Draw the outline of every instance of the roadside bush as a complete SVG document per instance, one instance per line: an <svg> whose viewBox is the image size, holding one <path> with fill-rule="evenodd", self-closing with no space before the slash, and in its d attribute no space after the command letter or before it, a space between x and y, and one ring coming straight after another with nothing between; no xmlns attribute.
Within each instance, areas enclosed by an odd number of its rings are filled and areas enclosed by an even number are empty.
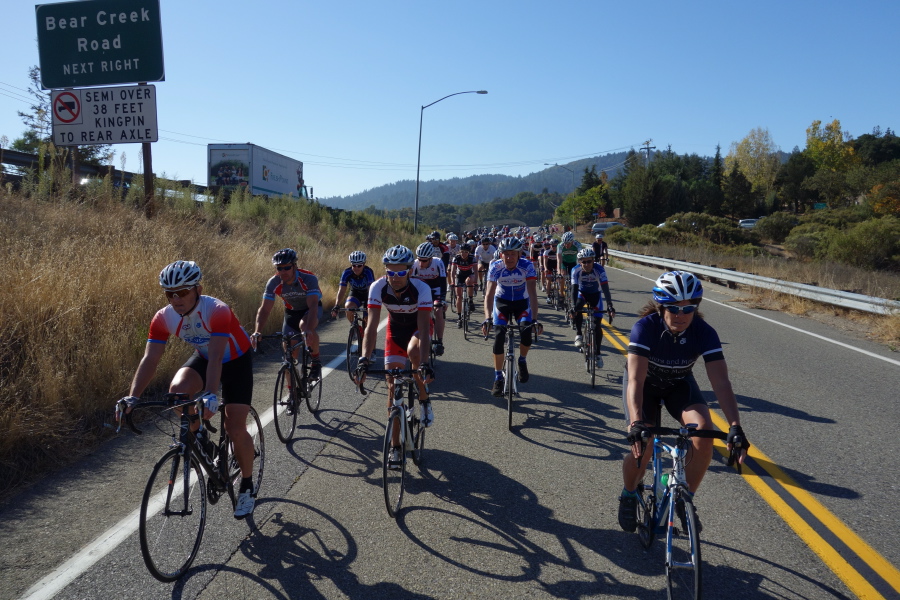
<svg viewBox="0 0 900 600"><path fill-rule="evenodd" d="M785 247L796 256L806 258L822 258L827 255L829 245L834 238L840 234L839 230L831 226L818 223L810 223L794 227L784 241Z"/></svg>
<svg viewBox="0 0 900 600"><path fill-rule="evenodd" d="M880 269L900 270L900 219L893 217L884 218L865 221L844 232L841 232L831 240L827 250L827 256L833 260L869 270Z"/></svg>
<svg viewBox="0 0 900 600"><path fill-rule="evenodd" d="M790 213L784 212L777 212L769 216L765 217L758 221L753 231L763 240L775 244L781 244L785 241L793 228L797 226L798 220L796 216Z"/></svg>
<svg viewBox="0 0 900 600"><path fill-rule="evenodd" d="M841 229L845 229L854 224L859 223L872 218L875 216L870 206L863 204L843 208L833 209L814 210L804 215L800 218L801 223L819 223Z"/></svg>

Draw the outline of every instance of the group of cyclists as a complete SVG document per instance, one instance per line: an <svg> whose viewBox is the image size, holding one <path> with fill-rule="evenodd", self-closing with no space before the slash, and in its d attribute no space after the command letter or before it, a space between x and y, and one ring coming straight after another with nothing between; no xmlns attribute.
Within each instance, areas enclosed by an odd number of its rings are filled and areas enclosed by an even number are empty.
<svg viewBox="0 0 900 600"><path fill-rule="evenodd" d="M502 396L504 388L503 360L507 325L518 324L521 329L517 376L520 384L529 381L528 352L539 331L538 278L544 292L562 275L571 293L576 348L582 345L583 308L587 308L597 330L595 355L600 366L601 319L605 311L615 315L605 265L609 255L601 233L592 246L580 244L568 230L557 240L543 230L506 228L449 233L445 243L435 230L414 251L400 244L387 249L381 257L383 273L375 273L360 249L349 254L349 266L342 272L331 317L337 318L340 308L364 309L364 332L355 379L361 386L372 363L382 308L388 312L384 356L385 370L411 368L418 388L422 424L430 427L435 419L428 387L436 375L426 362L430 348L442 355L447 291L453 289L457 314L474 310L477 289L483 285L483 335L497 328L492 350L494 371L492 395ZM193 261L176 260L161 271L158 280L169 302L151 320L146 348L124 401L131 410L153 378L169 337L179 337L196 350L177 372L168 391L202 396L207 420L218 410L220 386L225 423L242 475L234 516L240 520L253 513L255 502L253 483L253 442L245 426L253 391L252 354L278 295L284 306L283 334L303 333L312 361L311 378L322 377L317 330L322 294L316 274L298 267L298 253L286 247L271 257L275 272L265 285L252 334L248 334L225 302L202 294L200 267ZM691 372L697 359L702 357L717 400L730 425L728 445L742 441L741 463L750 444L746 441L718 335L697 310L704 294L700 280L689 272L675 271L660 275L631 332L623 394L628 437L635 460L623 460L623 488L619 498L619 523L624 531L636 530L637 489L650 456L642 451L648 441L648 428L658 422L661 404L679 423L697 423L700 429L712 427L709 409ZM712 459L712 440L693 437L694 457L688 464L687 479L691 493L696 491ZM387 376L389 410L393 399L393 380ZM401 441L393 440L398 454Z"/></svg>

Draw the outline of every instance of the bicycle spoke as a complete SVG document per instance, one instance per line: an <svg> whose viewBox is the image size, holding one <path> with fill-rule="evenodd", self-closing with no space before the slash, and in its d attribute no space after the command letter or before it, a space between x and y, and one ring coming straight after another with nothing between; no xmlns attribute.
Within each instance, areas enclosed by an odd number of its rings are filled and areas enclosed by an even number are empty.
<svg viewBox="0 0 900 600"><path fill-rule="evenodd" d="M321 375L320 378L310 383L306 399L307 406L310 412L314 414L319 410L322 396L323 378Z"/></svg>
<svg viewBox="0 0 900 600"><path fill-rule="evenodd" d="M168 582L178 579L186 572L197 555L205 527L207 502L206 484L200 467L196 459L192 459L186 483L183 459L179 449L175 448L166 453L155 466L147 483L141 505L139 531L141 550L146 566L152 575L161 581Z"/></svg>
<svg viewBox="0 0 900 600"><path fill-rule="evenodd" d="M684 502L686 530L682 531L681 527L672 526L668 527L666 572L668 597L672 600L695 600L700 598L701 586L701 560L699 536L692 501L680 496L679 502ZM681 525L680 520L676 518L677 525Z"/></svg>
<svg viewBox="0 0 900 600"><path fill-rule="evenodd" d="M361 356L362 338L360 334L360 330L355 323L351 326L348 337L346 352L346 366L350 379L353 380L357 364Z"/></svg>
<svg viewBox="0 0 900 600"><path fill-rule="evenodd" d="M392 438L394 430L400 427L400 418L393 418L399 411L392 411L386 428L383 446L383 463L382 467L384 499L388 513L391 517L396 517L402 502L404 488L405 466L405 451L401 449L401 460L399 465L388 464L392 446ZM402 435L399 440L402 442Z"/></svg>

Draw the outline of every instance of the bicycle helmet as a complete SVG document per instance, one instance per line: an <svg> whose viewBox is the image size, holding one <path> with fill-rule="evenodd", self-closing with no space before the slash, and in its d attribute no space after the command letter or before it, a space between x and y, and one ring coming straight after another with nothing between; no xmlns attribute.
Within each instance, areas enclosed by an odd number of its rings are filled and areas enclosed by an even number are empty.
<svg viewBox="0 0 900 600"><path fill-rule="evenodd" d="M279 265L292 264L297 261L297 252L289 248L285 248L280 250L273 255L272 260L273 265Z"/></svg>
<svg viewBox="0 0 900 600"><path fill-rule="evenodd" d="M567 243L575 241L574 240L574 234L571 232L566 232L561 236L561 241L563 244Z"/></svg>
<svg viewBox="0 0 900 600"><path fill-rule="evenodd" d="M599 233L595 235L595 239L603 239L603 237L604 237L602 233Z"/></svg>
<svg viewBox="0 0 900 600"><path fill-rule="evenodd" d="M352 264L361 264L366 262L367 258L366 254L361 251L353 251L349 256L349 262Z"/></svg>
<svg viewBox="0 0 900 600"><path fill-rule="evenodd" d="M410 249L402 245L397 245L388 249L383 256L383 264L401 264L409 266L413 263L415 259Z"/></svg>
<svg viewBox="0 0 900 600"><path fill-rule="evenodd" d="M653 299L657 302L663 304L674 303L685 300L702 300L703 290L702 285L699 279L691 273L684 271L671 271L663 274L657 279L653 288Z"/></svg>
<svg viewBox="0 0 900 600"><path fill-rule="evenodd" d="M482 239L481 238L481 243L483 244L487 243L486 244L490 245L492 241L490 237L486 237Z"/></svg>
<svg viewBox="0 0 900 600"><path fill-rule="evenodd" d="M198 265L193 261L183 261L179 260L168 265L159 273L159 283L165 290L170 290L188 287L198 285L202 278L202 273Z"/></svg>
<svg viewBox="0 0 900 600"><path fill-rule="evenodd" d="M502 240L499 245L498 250L499 252L512 251L521 251L523 246L521 241L515 237L509 237Z"/></svg>
<svg viewBox="0 0 900 600"><path fill-rule="evenodd" d="M459 237L458 239L458 235L450 233L452 234L448 235L448 241L458 241Z"/></svg>
<svg viewBox="0 0 900 600"><path fill-rule="evenodd" d="M586 258L593 258L597 257L593 249L588 247L585 247L578 251L577 260L580 261Z"/></svg>
<svg viewBox="0 0 900 600"><path fill-rule="evenodd" d="M433 257L434 253L434 245L429 242L424 242L418 246L416 250L416 256L420 258L429 258Z"/></svg>

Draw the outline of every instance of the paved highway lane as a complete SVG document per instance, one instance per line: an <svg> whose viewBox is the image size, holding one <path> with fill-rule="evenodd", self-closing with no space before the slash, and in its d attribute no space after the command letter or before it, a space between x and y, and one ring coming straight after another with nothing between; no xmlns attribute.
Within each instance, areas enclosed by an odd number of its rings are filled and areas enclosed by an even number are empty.
<svg viewBox="0 0 900 600"><path fill-rule="evenodd" d="M235 522L226 506L212 506L201 552L191 572L175 586L154 581L143 566L136 534L131 533L81 574L85 561L71 563L61 573L79 575L60 589L57 598L416 597L665 598L662 545L643 552L635 535L620 531L616 521L621 462L625 450L620 395L624 357L605 339L606 363L594 391L559 314L543 311L546 330L530 356L531 381L523 385L512 432L506 430L505 403L491 396L490 341L468 341L451 324L433 390L437 423L427 433L424 469L409 465L407 494L398 520L388 518L381 493L380 458L386 399L380 383L364 402L340 369L328 375L319 418L303 413L296 439L286 448L267 426L267 471L253 523ZM696 500L703 523L704 585L709 597L843 598L874 590L872 597L897 597L898 519L890 501L900 474L895 462L874 459L876 440L890 439L897 414L895 386L900 377L896 354L811 321L760 311L751 312L872 352L880 359L732 310L732 297L712 287L702 311L722 336L747 435L762 454L742 478L717 455ZM1 568L0 597L15 598L137 508L147 473L166 445L162 434L117 437L82 465L41 483L0 511ZM648 295L650 271L609 272L617 310L612 343L621 345ZM268 409L275 365L258 359L255 407ZM341 351L347 325L341 322L323 326L324 354L335 358ZM697 366L701 389L710 390L701 364ZM847 563L829 565L835 554ZM872 549L860 548L853 535Z"/></svg>

